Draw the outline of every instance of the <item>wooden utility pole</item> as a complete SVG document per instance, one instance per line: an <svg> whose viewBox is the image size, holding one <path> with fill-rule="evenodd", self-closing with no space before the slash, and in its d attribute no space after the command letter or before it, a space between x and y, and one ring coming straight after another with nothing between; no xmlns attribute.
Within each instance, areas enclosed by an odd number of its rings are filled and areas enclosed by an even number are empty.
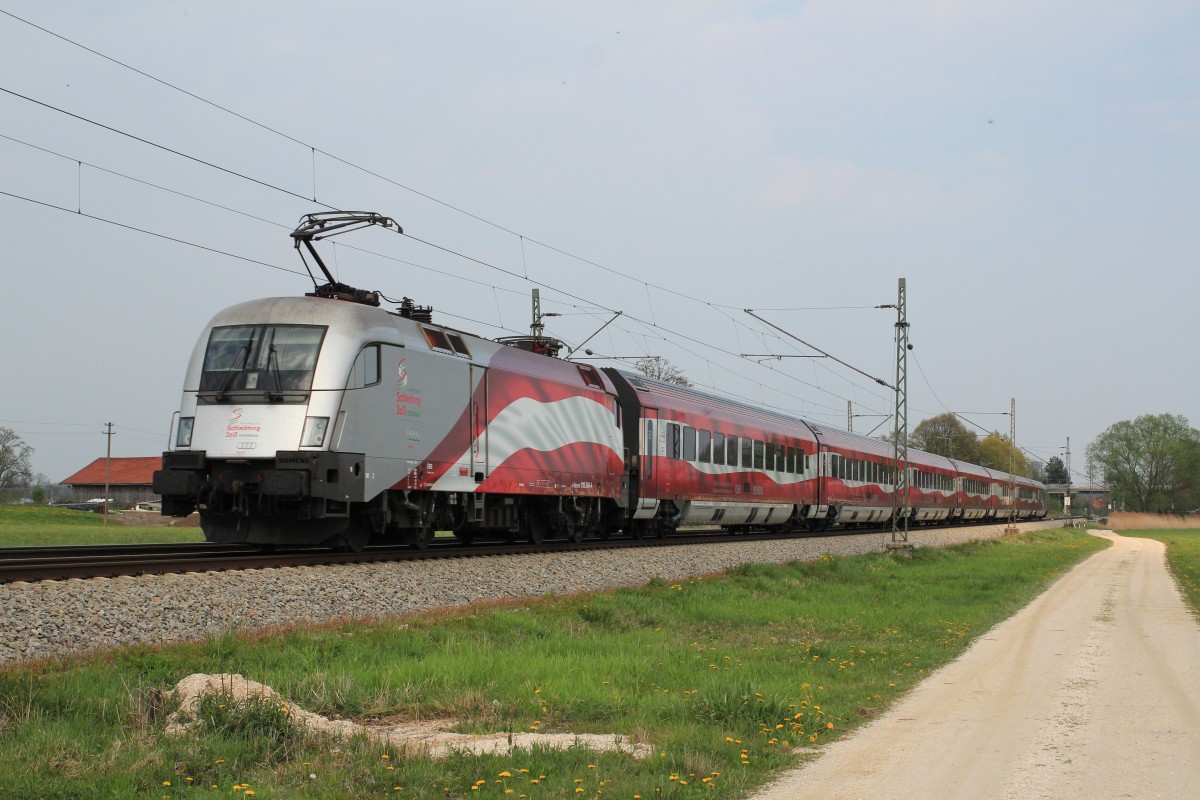
<svg viewBox="0 0 1200 800"><path fill-rule="evenodd" d="M103 501L103 513L104 525L107 525L109 509L109 499L111 472L111 444L113 433L113 423L107 422L105 433L107 440L105 475L105 483Z"/></svg>

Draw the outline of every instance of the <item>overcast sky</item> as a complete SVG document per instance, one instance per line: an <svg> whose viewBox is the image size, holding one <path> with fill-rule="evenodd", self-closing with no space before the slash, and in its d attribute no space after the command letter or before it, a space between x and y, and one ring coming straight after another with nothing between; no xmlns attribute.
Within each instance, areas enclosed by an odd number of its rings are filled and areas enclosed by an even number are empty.
<svg viewBox="0 0 1200 800"><path fill-rule="evenodd" d="M324 246L342 281L435 307L435 320L489 337L528 331L531 289L540 284L549 333L577 345L619 310L625 314L587 344L598 356L664 355L700 385L844 428L849 400L856 414L890 414L891 391L824 358L745 359L739 353L794 355L814 352L744 314L746 308L870 375L893 381L895 312L871 307L896 301L898 277L908 283L910 424L950 409L1006 434L1010 398L1016 397L1018 443L1045 460L1071 440L1074 471L1083 472L1085 446L1113 422L1168 411L1200 425L1200 374L1195 359L1200 241L1200 6L1194 2L944 2L354 2L0 1L0 212L3 220L0 374L0 421L35 447L34 468L58 482L105 452L104 422L114 422L114 456L160 454L194 341L220 308L257 297L297 295L313 288L287 236L302 214L342 207L393 216L414 239L369 229ZM867 432L884 418L861 416L853 428Z"/></svg>

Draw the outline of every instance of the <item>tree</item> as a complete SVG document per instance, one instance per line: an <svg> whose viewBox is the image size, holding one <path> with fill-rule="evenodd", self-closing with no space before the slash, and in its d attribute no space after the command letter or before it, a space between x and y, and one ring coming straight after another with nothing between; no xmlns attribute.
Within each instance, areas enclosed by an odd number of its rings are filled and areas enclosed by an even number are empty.
<svg viewBox="0 0 1200 800"><path fill-rule="evenodd" d="M993 432L979 441L978 452L979 460L975 463L987 468L1027 477L1031 476L1031 469L1029 461L1010 441L1008 437L1002 435L997 432Z"/></svg>
<svg viewBox="0 0 1200 800"><path fill-rule="evenodd" d="M28 484L32 476L31 458L34 450L31 446L24 442L16 432L8 428L0 427L0 487L21 486Z"/></svg>
<svg viewBox="0 0 1200 800"><path fill-rule="evenodd" d="M1064 463L1057 455L1050 458L1045 467L1045 473L1046 483L1057 484L1064 484L1069 483L1069 476Z"/></svg>
<svg viewBox="0 0 1200 800"><path fill-rule="evenodd" d="M975 463L978 457L978 442L975 433L966 428L960 420L952 413L948 412L922 421L914 428L909 440L910 447L971 463Z"/></svg>
<svg viewBox="0 0 1200 800"><path fill-rule="evenodd" d="M670 383L676 384L685 387L691 387L691 382L687 379L682 370L665 358L658 356L647 356L637 360L634 365L637 370L648 377Z"/></svg>
<svg viewBox="0 0 1200 800"><path fill-rule="evenodd" d="M1177 502L1185 509L1195 502L1200 466L1200 431L1191 428L1186 418L1177 414L1142 415L1132 421L1121 421L1111 426L1086 448L1090 474L1098 472L1114 497L1124 501L1127 508L1134 511L1155 511L1174 507Z"/></svg>

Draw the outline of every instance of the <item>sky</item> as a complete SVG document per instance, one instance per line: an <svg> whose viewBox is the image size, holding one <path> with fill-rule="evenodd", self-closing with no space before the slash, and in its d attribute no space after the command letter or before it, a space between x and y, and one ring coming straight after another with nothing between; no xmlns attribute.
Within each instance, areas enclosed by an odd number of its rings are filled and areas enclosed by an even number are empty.
<svg viewBox="0 0 1200 800"><path fill-rule="evenodd" d="M368 229L325 242L322 251L343 282L434 307L435 320L488 338L528 332L532 288L539 287L548 332L577 347L613 317L574 357L619 367L644 354L666 357L699 387L845 428L849 403L855 431L887 430L895 381L894 309L900 277L907 281L909 423L954 410L977 430L1009 430L1010 399L1016 399L1017 443L1040 460L1062 455L1069 437L1076 480L1083 479L1086 446L1111 424L1145 414L1178 413L1200 426L1200 375L1194 355L1200 240L1200 4L993 0L918 2L358 2L339 11L328 3L0 0L0 265L0 421L34 446L33 469L58 482L105 453L104 423L113 422L113 456L153 456L163 451L189 355L206 322L223 307L261 297L298 295L313 288L288 235L304 214L341 208L393 216L406 235ZM821 357L799 340L863 372Z"/></svg>

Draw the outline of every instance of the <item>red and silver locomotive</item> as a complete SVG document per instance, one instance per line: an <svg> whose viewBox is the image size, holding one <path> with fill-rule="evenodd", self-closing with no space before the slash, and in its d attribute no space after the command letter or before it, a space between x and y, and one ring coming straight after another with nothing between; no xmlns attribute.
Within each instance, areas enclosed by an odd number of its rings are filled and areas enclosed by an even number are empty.
<svg viewBox="0 0 1200 800"><path fill-rule="evenodd" d="M632 373L554 358L553 340L525 336L504 344L433 323L431 311L406 301L394 312L378 307L378 296L333 282L311 241L362 224L396 225L383 217L353 213L308 216L293 236L314 255L330 282L311 295L246 302L217 313L200 337L188 367L181 404L155 485L166 515L182 516L198 509L206 538L213 541L270 544L332 544L360 550L370 539L426 546L436 530L451 530L463 542L482 537L531 540L613 535L661 536L686 525L789 530L880 523L907 505L914 523L1045 516L1044 486L1019 477L1012 497L1009 475L910 449L909 503L895 501L896 470L891 445Z"/></svg>

